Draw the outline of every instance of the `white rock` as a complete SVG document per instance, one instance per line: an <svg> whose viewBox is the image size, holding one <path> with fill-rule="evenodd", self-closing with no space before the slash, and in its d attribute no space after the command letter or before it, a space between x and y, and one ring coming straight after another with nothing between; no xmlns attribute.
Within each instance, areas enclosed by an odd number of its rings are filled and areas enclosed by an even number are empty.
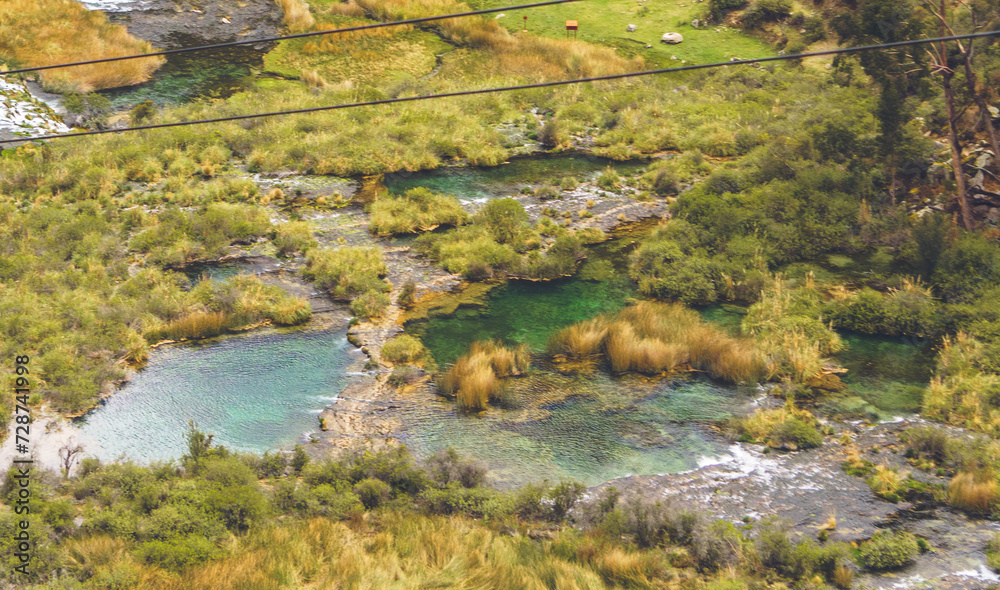
<svg viewBox="0 0 1000 590"><path fill-rule="evenodd" d="M633 24L628 24L627 27L627 32L635 32L637 29L637 25Z"/></svg>
<svg viewBox="0 0 1000 590"><path fill-rule="evenodd" d="M678 44L682 42L683 38L681 34L674 32L669 32L664 34L661 38L661 42L672 44Z"/></svg>

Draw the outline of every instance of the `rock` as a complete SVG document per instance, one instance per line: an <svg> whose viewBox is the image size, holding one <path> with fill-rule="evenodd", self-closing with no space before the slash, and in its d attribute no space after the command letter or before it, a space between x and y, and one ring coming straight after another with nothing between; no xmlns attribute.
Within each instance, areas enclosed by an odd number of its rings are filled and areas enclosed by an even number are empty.
<svg viewBox="0 0 1000 590"><path fill-rule="evenodd" d="M637 25L633 24L628 24L627 27L627 32L635 32L637 29Z"/></svg>
<svg viewBox="0 0 1000 590"><path fill-rule="evenodd" d="M672 44L678 44L682 42L683 38L681 34L674 32L669 32L664 34L661 38L661 42Z"/></svg>
<svg viewBox="0 0 1000 590"><path fill-rule="evenodd" d="M983 189L984 184L985 180L984 173L980 169L974 177L970 179L969 184L971 188Z"/></svg>
<svg viewBox="0 0 1000 590"><path fill-rule="evenodd" d="M825 65L825 69L828 70L832 70L832 64L829 63Z"/></svg>
<svg viewBox="0 0 1000 590"><path fill-rule="evenodd" d="M1000 222L1000 208L991 207L986 215L987 219L994 223Z"/></svg>
<svg viewBox="0 0 1000 590"><path fill-rule="evenodd" d="M141 8L127 11L105 13L111 23L124 25L130 34L153 44L155 48L166 49L230 42L240 40L275 36L281 32L283 14L279 5L272 0L250 0L240 5L240 9L234 12L230 0L207 0L191 11L177 11L177 4L172 0L149 0L142 3Z"/></svg>
<svg viewBox="0 0 1000 590"><path fill-rule="evenodd" d="M645 47L647 49L651 48L653 46L649 44L646 44Z"/></svg>
<svg viewBox="0 0 1000 590"><path fill-rule="evenodd" d="M992 153L984 151L976 158L975 166L980 169L988 167L992 162L994 158Z"/></svg>
<svg viewBox="0 0 1000 590"><path fill-rule="evenodd" d="M991 117L995 119L1000 118L1000 110L996 107L992 106L988 106L987 108L989 112Z"/></svg>
<svg viewBox="0 0 1000 590"><path fill-rule="evenodd" d="M690 25L694 28L698 29L701 25L701 21L700 20L696 18L691 21Z"/></svg>

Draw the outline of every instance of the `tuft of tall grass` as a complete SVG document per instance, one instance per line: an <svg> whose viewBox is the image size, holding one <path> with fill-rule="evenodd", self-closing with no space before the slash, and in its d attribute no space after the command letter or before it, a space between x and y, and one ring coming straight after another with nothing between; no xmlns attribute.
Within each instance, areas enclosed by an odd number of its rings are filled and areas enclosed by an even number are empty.
<svg viewBox="0 0 1000 590"><path fill-rule="evenodd" d="M467 354L457 359L454 365L438 379L438 388L443 394L456 396L459 406L467 410L477 411L484 410L490 401L501 401L504 397L506 384L501 379L523 374L531 363L527 345L508 348L495 341L475 341Z"/></svg>
<svg viewBox="0 0 1000 590"><path fill-rule="evenodd" d="M961 471L954 476L948 486L948 503L952 506L976 513L990 513L1000 501L1000 487L995 476L988 470L974 472Z"/></svg>
<svg viewBox="0 0 1000 590"><path fill-rule="evenodd" d="M612 315L604 315L569 326L553 335L548 344L548 353L582 361L602 354L614 372L636 372L651 374L674 370L683 365L706 372L716 378L732 382L745 382L755 380L762 373L762 367L752 346L748 341L732 338L704 321L694 312L680 305L643 302Z"/></svg>
<svg viewBox="0 0 1000 590"><path fill-rule="evenodd" d="M301 32L310 30L313 26L315 22L314 18L309 9L309 6L301 0L275 0L277 4L281 7L284 13L283 21L290 32Z"/></svg>
<svg viewBox="0 0 1000 590"><path fill-rule="evenodd" d="M149 43L135 38L127 32L124 26L108 24L103 12L87 10L82 4L73 0L6 0L0 4L0 58L28 66L42 66L60 63L147 53L153 49ZM58 91L84 93L102 89L133 85L146 81L165 60L161 56L117 62L104 63L45 71L41 75L45 86Z"/></svg>
<svg viewBox="0 0 1000 590"><path fill-rule="evenodd" d="M416 187L399 196L384 196L377 199L367 207L371 217L369 223L369 231L376 235L407 234L428 231L442 225L458 226L467 223L470 218L454 196L434 193L423 187Z"/></svg>

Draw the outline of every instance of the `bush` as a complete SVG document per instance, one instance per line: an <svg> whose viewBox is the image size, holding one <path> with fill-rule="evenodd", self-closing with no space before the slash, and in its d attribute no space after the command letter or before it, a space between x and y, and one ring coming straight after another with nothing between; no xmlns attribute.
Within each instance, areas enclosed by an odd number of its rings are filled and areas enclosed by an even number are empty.
<svg viewBox="0 0 1000 590"><path fill-rule="evenodd" d="M439 451L427 460L426 464L430 477L440 485L445 486L456 482L465 488L472 488L484 485L487 471L485 467L474 459L468 459L461 457L453 448L447 448Z"/></svg>
<svg viewBox="0 0 1000 590"><path fill-rule="evenodd" d="M914 559L919 550L915 536L909 533L900 531L890 532L883 531L876 534L870 539L862 544L858 556L861 566L873 571L881 571L899 568L907 564Z"/></svg>
<svg viewBox="0 0 1000 590"><path fill-rule="evenodd" d="M196 535L186 536L165 541L155 540L144 543L136 550L136 556L145 563L158 566L171 571L178 572L190 566L205 562L218 556L223 552L209 540L204 537Z"/></svg>
<svg viewBox="0 0 1000 590"><path fill-rule="evenodd" d="M311 250L308 255L306 267L302 274L328 291L336 298L345 299L367 292L379 293L389 291L391 287L381 278L388 272L380 248L343 247L338 249Z"/></svg>
<svg viewBox="0 0 1000 590"><path fill-rule="evenodd" d="M370 214L369 231L376 235L385 235L406 234L429 231L441 225L450 225L455 226L467 223L469 218L459 202L454 196L434 193L425 187L417 187L406 191L402 196L384 196L371 203L367 208Z"/></svg>
<svg viewBox="0 0 1000 590"><path fill-rule="evenodd" d="M397 304L401 307L406 308L413 304L415 298L416 288L416 283L412 280L407 280L401 288L397 300Z"/></svg>
<svg viewBox="0 0 1000 590"><path fill-rule="evenodd" d="M392 489L390 485L378 479L372 478L366 478L356 483L353 490L366 508L370 510L376 508L389 499Z"/></svg>
<svg viewBox="0 0 1000 590"><path fill-rule="evenodd" d="M310 225L306 222L294 222L294 221L275 226L275 234L273 241L279 255L287 257L299 252L304 253L317 245L317 241L313 237L312 231Z"/></svg>
<svg viewBox="0 0 1000 590"><path fill-rule="evenodd" d="M415 337L406 334L402 334L386 342L382 349L382 355L385 360L394 363L413 363L418 361L425 357L427 351L421 342Z"/></svg>
<svg viewBox="0 0 1000 590"><path fill-rule="evenodd" d="M542 127L538 134L538 140L541 145L547 148L554 148L559 146L565 139L562 126L558 120L553 118L548 120Z"/></svg>
<svg viewBox="0 0 1000 590"><path fill-rule="evenodd" d="M390 304L389 296L385 293L377 290L369 290L358 297L351 302L350 307L355 316L368 319L373 319L379 317Z"/></svg>
<svg viewBox="0 0 1000 590"><path fill-rule="evenodd" d="M794 449L806 449L818 447L822 444L823 438L814 425L808 423L796 417L792 417L778 425L772 433L771 439L777 446Z"/></svg>

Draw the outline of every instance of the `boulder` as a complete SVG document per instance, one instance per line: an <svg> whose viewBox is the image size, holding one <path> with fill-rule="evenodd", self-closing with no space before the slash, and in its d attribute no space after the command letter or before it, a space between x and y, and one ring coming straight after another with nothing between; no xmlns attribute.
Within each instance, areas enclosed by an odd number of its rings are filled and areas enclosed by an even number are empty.
<svg viewBox="0 0 1000 590"><path fill-rule="evenodd" d="M661 38L661 42L672 44L678 44L682 42L683 38L681 34L674 32L669 32L664 34Z"/></svg>
<svg viewBox="0 0 1000 590"><path fill-rule="evenodd" d="M627 32L635 32L637 29L637 25L633 24L628 24L627 27Z"/></svg>
<svg viewBox="0 0 1000 590"><path fill-rule="evenodd" d="M698 29L701 25L701 21L697 18L692 20L690 24L691 26L692 27Z"/></svg>

